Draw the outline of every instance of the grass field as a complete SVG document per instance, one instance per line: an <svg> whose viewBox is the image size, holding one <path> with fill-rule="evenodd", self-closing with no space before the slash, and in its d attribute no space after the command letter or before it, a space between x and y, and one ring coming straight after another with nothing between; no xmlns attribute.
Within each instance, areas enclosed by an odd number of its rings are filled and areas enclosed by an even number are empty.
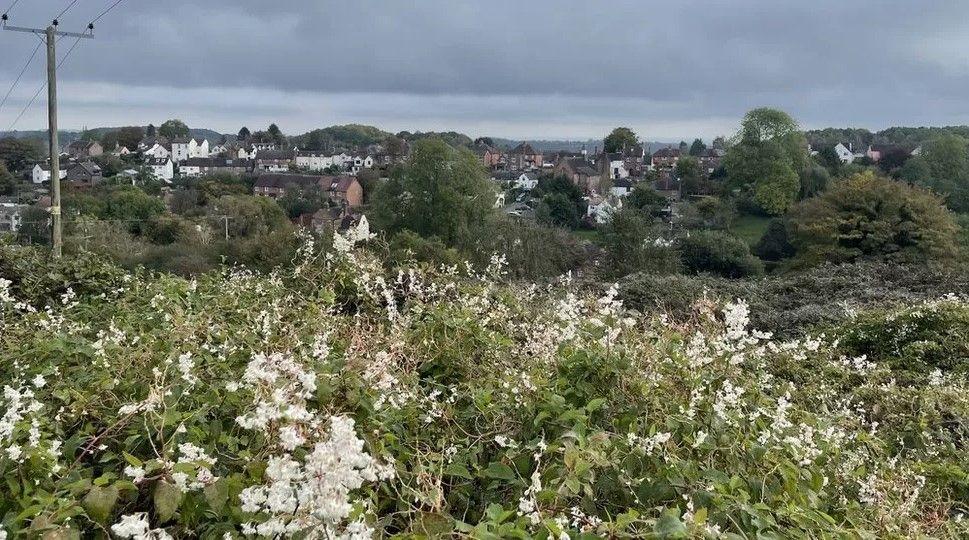
<svg viewBox="0 0 969 540"><path fill-rule="evenodd" d="M730 230L730 232L743 240L751 246L757 243L766 231L771 220L771 218L759 216L743 215L737 218Z"/></svg>

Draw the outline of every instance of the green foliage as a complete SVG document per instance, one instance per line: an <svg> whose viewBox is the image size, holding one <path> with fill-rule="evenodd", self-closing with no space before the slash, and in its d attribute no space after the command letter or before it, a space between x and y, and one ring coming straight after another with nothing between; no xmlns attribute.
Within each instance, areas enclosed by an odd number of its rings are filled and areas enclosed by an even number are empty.
<svg viewBox="0 0 969 540"><path fill-rule="evenodd" d="M513 278L539 280L558 277L579 267L588 261L589 255L573 234L558 228L551 228L527 221L500 216L488 221L487 226L478 230L479 235L472 243L478 248L470 254L472 260L485 265L493 254L505 257L509 276Z"/></svg>
<svg viewBox="0 0 969 540"><path fill-rule="evenodd" d="M48 244L51 239L50 222L51 218L50 213L45 209L35 205L29 207L22 212L21 217L21 225L17 233L18 242L25 244Z"/></svg>
<svg viewBox="0 0 969 540"><path fill-rule="evenodd" d="M951 293L969 295L969 266L946 267L865 262L839 265L826 264L804 271L762 278L732 279L704 276L632 274L620 282L621 297L626 304L640 310L667 313L675 320L691 320L708 301L727 302L737 298L749 299L753 324L757 327L784 336L799 336L818 328L835 327L843 324L854 312L872 309L893 309L935 299Z"/></svg>
<svg viewBox="0 0 969 540"><path fill-rule="evenodd" d="M536 211L536 218L541 224L576 229L587 211L583 191L565 176L541 177L537 186L531 193L532 198L538 200Z"/></svg>
<svg viewBox="0 0 969 540"><path fill-rule="evenodd" d="M111 191L104 200L104 205L99 218L116 221L125 225L129 231L135 234L140 234L145 230L147 222L166 211L164 203L160 200L147 194L143 191L133 186L122 186Z"/></svg>
<svg viewBox="0 0 969 540"><path fill-rule="evenodd" d="M225 215L228 217L228 232L231 237L251 237L290 227L290 223L281 207L273 200L269 198L249 195L226 195L213 202L209 206L209 216L216 230L223 231Z"/></svg>
<svg viewBox="0 0 969 540"><path fill-rule="evenodd" d="M151 537L243 537L245 528L294 518L294 530L325 520L326 532L298 530L294 536L337 535L353 522L379 537L570 538L963 538L969 531L961 515L967 495L967 434L960 421L969 414L969 385L958 371L914 378L884 362L860 365L826 337L774 342L747 326L747 305L737 301L722 308L708 301L700 315L686 322L625 310L611 291L501 283L483 269L384 268L366 249L332 252L301 249L296 267L266 276L243 269L224 269L187 280L168 275L126 274L89 258L49 261L16 247L9 255L0 247L3 276L17 275L0 307L0 374L5 382L4 405L15 416L0 453L0 517L9 536L105 537L126 516L143 516ZM956 346L954 316L964 326L966 304L951 300L951 312L927 323L912 339ZM292 505L277 514L265 510L257 494L285 476L293 485L276 484L272 501ZM650 290L676 288L684 276L664 276ZM338 482L350 476L373 465L344 491ZM247 423L263 411L266 424ZM350 433L337 437L338 420ZM13 303L31 301L32 311Z"/></svg>
<svg viewBox="0 0 969 540"><path fill-rule="evenodd" d="M604 140L604 151L610 153L617 152L634 147L638 144L638 138L634 132L629 128L625 127L616 127Z"/></svg>
<svg viewBox="0 0 969 540"><path fill-rule="evenodd" d="M814 165L802 170L800 176L800 198L803 199L815 196L825 190L831 179L831 173L823 166Z"/></svg>
<svg viewBox="0 0 969 540"><path fill-rule="evenodd" d="M763 273L763 265L757 258L752 255L747 244L741 240L725 232L700 230L693 232L681 240L679 247L684 269L693 273L710 273L729 278L737 278L758 275Z"/></svg>
<svg viewBox="0 0 969 540"><path fill-rule="evenodd" d="M969 374L969 306L957 301L934 301L897 311L876 311L860 315L838 330L842 350L853 357L865 356L869 361L889 364L893 370L909 371L926 376L937 369L944 373Z"/></svg>
<svg viewBox="0 0 969 540"><path fill-rule="evenodd" d="M172 119L163 123L158 129L158 135L170 139L185 137L190 136L190 129L183 121L176 119Z"/></svg>
<svg viewBox="0 0 969 540"><path fill-rule="evenodd" d="M636 272L666 274L678 272L680 266L679 255L649 217L640 211L633 209L623 209L614 213L610 221L599 228L599 244L605 249L605 259L601 269L606 278L617 278Z"/></svg>
<svg viewBox="0 0 969 540"><path fill-rule="evenodd" d="M738 134L738 143L729 149L724 159L724 164L728 177L728 186L733 189L750 192L759 206L770 215L780 215L787 211L796 201L801 191L798 173L808 165L807 144L795 121L788 114L772 109L754 109L745 116Z"/></svg>
<svg viewBox="0 0 969 540"><path fill-rule="evenodd" d="M389 242L387 262L392 266L399 267L411 266L416 263L425 263L436 267L443 264L450 266L461 264L462 259L459 253L436 238L426 239L410 231L404 230L394 235Z"/></svg>
<svg viewBox="0 0 969 540"><path fill-rule="evenodd" d="M415 143L408 161L394 172L389 180L378 187L371 199L372 210L369 215L377 228L392 234L404 230L409 230L425 237L438 237L449 246L463 249L469 247L469 240L493 213L493 192L480 163L471 152L452 148L439 139L427 139Z"/></svg>
<svg viewBox="0 0 969 540"><path fill-rule="evenodd" d="M675 173L680 182L682 189L683 195L693 195L703 193L707 190L704 184L704 177L700 163L696 157L690 156L684 156L679 159L675 168Z"/></svg>
<svg viewBox="0 0 969 540"><path fill-rule="evenodd" d="M669 200L654 189L646 182L640 182L635 184L632 190L625 200L625 206L637 209L653 217L657 217L661 216L669 205Z"/></svg>
<svg viewBox="0 0 969 540"><path fill-rule="evenodd" d="M7 169L13 172L18 172L26 170L33 163L39 161L46 155L40 142L30 139L20 139L9 137L0 139L0 162L4 163Z"/></svg>
<svg viewBox="0 0 969 540"><path fill-rule="evenodd" d="M16 179L9 171L3 161L0 161L0 195L10 195L14 193L16 184Z"/></svg>
<svg viewBox="0 0 969 540"><path fill-rule="evenodd" d="M788 223L782 219L772 219L764 234L754 247L753 252L759 257L764 260L776 262L792 257L796 254L796 248L791 242L791 236Z"/></svg>
<svg viewBox="0 0 969 540"><path fill-rule="evenodd" d="M690 147L689 154L691 156L697 157L702 155L707 148L705 143L701 139L697 138L693 142Z"/></svg>
<svg viewBox="0 0 969 540"><path fill-rule="evenodd" d="M957 252L955 241L956 225L938 198L925 190L880 177L868 172L837 182L820 196L804 201L793 213L795 243L802 264L815 264L820 261L851 262L862 259L881 259L902 262L923 262L927 260L950 260Z"/></svg>
<svg viewBox="0 0 969 540"><path fill-rule="evenodd" d="M923 149L922 158L928 166L931 176L926 183L923 179L923 185L930 188L944 197L949 207L955 211L969 211L969 142L964 138L956 135L946 134L927 143Z"/></svg>

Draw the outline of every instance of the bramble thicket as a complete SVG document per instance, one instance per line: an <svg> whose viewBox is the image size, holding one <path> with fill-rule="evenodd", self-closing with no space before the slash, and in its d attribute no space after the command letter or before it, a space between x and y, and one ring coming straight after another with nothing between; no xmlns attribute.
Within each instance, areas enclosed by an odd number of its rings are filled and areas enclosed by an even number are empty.
<svg viewBox="0 0 969 540"><path fill-rule="evenodd" d="M966 537L969 533L969 350L969 303L953 294L896 308L845 314L837 325L805 327L778 338L751 325L751 304L738 297L693 301L674 317L645 303L626 308L617 287L584 287L566 277L548 286L504 280L501 256L482 267L413 265L389 269L375 253L365 221L324 248L307 237L292 264L265 274L234 266L188 278L139 270L130 273L92 254L50 263L32 248L0 246L0 415L0 537L230 538L255 537L343 538L452 536L482 538L799 538Z"/></svg>

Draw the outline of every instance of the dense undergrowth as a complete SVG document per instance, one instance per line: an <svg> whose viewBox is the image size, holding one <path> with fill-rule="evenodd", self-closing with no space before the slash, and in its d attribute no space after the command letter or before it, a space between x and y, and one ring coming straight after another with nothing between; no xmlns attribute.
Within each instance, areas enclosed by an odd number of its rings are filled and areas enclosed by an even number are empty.
<svg viewBox="0 0 969 540"><path fill-rule="evenodd" d="M905 313L864 313L832 333L781 340L750 328L748 303L695 302L678 322L652 310L626 311L615 288L591 295L567 281L548 286L504 284L500 257L484 270L465 267L389 271L359 243L369 236L362 228L335 240L332 252L304 246L293 266L267 276L237 268L203 274L194 279L121 271L94 258L52 265L27 248L0 249L0 380L0 526L6 534L58 538L105 536L132 538L278 536L321 538L464 536L491 538L691 537L695 538L964 537L969 533L969 397L965 352L956 345L969 305L955 297L910 306ZM910 341L891 348L878 337L900 327L918 327Z"/></svg>

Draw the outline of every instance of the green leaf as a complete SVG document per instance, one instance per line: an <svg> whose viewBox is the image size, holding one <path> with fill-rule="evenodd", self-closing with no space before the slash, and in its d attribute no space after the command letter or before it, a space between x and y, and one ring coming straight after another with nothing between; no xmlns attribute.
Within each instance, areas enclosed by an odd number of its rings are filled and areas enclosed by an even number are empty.
<svg viewBox="0 0 969 540"><path fill-rule="evenodd" d="M661 538L685 538L687 534L687 527L680 521L678 510L672 509L663 513L656 523L654 529L655 534Z"/></svg>
<svg viewBox="0 0 969 540"><path fill-rule="evenodd" d="M491 462L487 468L483 471L483 475L490 478L506 480L515 480L515 473L508 465L497 462Z"/></svg>
<svg viewBox="0 0 969 540"><path fill-rule="evenodd" d="M82 505L90 518L94 521L105 525L113 509L117 502L119 494L118 488L112 485L108 487L94 486L82 500Z"/></svg>
<svg viewBox="0 0 969 540"><path fill-rule="evenodd" d="M139 468L143 466L143 462L134 456L126 452L122 452L123 457L128 464L134 467L139 467Z"/></svg>
<svg viewBox="0 0 969 540"><path fill-rule="evenodd" d="M588 403L585 408L587 412L593 412L601 408L606 404L607 400L604 398L595 398Z"/></svg>
<svg viewBox="0 0 969 540"><path fill-rule="evenodd" d="M464 465L457 463L450 463L445 467L443 471L445 475L455 476L471 480L472 476L470 472Z"/></svg>
<svg viewBox="0 0 969 540"><path fill-rule="evenodd" d="M153 497L154 506L156 515L160 524L169 521L175 514L184 496L180 489L173 485L161 480L156 485Z"/></svg>
<svg viewBox="0 0 969 540"><path fill-rule="evenodd" d="M221 512L229 498L228 487L227 483L222 479L220 479L204 488L204 495L207 502L211 508L217 512Z"/></svg>

